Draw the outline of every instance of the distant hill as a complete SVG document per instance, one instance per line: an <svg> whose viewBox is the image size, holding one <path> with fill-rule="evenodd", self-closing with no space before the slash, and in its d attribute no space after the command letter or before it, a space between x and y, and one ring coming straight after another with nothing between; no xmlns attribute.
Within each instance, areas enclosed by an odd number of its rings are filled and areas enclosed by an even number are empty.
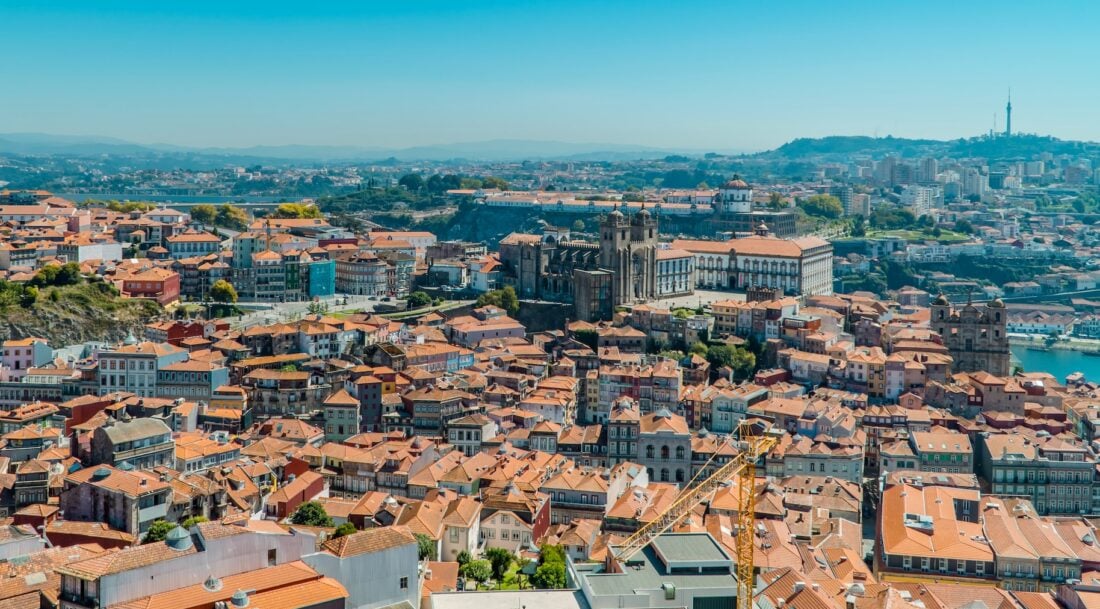
<svg viewBox="0 0 1100 609"><path fill-rule="evenodd" d="M825 159L844 159L862 155L877 157L892 154L904 157L931 156L948 156L956 158L978 157L992 159L1010 159L1027 158L1043 152L1054 154L1079 154L1087 152L1094 153L1100 151L1100 143L1062 140L1053 137L1028 134L1021 134L1008 137L980 137L952 140L915 139L887 137L879 138L864 136L831 136L820 138L801 138L793 140L771 151L760 153L757 157L794 160Z"/></svg>
<svg viewBox="0 0 1100 609"><path fill-rule="evenodd" d="M150 152L148 148L122 140L112 138L88 136L71 136L31 133L0 133L0 152L30 155L64 154L75 155L124 154L138 154Z"/></svg>
<svg viewBox="0 0 1100 609"><path fill-rule="evenodd" d="M441 161L462 159L480 161L556 160L625 160L660 158L672 154L702 154L702 151L600 143L578 143L544 140L505 139L401 148L389 148L365 146L316 146L304 145L258 146L237 148L215 147L190 147L167 144L137 144L114 138L91 136L70 136L35 133L0 134L0 152L28 155L107 155L215 157L223 161L269 159L287 161L376 161L385 159Z"/></svg>
<svg viewBox="0 0 1100 609"><path fill-rule="evenodd" d="M804 158L816 156L849 156L863 154L879 155L890 153L897 153L903 150L921 150L947 147L947 142L935 140L924 140L887 137L877 138L866 136L830 136L821 138L798 138L762 155L767 156L780 156L788 158Z"/></svg>

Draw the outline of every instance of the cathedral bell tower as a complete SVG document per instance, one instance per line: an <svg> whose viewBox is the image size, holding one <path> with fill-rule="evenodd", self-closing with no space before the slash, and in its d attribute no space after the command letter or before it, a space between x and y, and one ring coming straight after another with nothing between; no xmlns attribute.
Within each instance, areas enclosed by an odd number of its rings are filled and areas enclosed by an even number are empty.
<svg viewBox="0 0 1100 609"><path fill-rule="evenodd" d="M616 207L600 225L599 268L613 273L612 288L612 299L615 306L654 298L657 292L656 269L656 257L658 238L657 222L643 204L642 209L629 219Z"/></svg>

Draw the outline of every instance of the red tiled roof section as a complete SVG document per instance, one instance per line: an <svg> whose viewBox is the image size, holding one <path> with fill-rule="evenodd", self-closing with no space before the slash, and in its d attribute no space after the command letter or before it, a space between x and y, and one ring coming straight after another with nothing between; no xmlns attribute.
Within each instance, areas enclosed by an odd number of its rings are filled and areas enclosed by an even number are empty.
<svg viewBox="0 0 1100 609"><path fill-rule="evenodd" d="M400 546L417 543L415 537L405 529L400 527L387 527L370 529L335 539L329 539L322 544L323 548L333 554L342 558L361 554L377 552Z"/></svg>

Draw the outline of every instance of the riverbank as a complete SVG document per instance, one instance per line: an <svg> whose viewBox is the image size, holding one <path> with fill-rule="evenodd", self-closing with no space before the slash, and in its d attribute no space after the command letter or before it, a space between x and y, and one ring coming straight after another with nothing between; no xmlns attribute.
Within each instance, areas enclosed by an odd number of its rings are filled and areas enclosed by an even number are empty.
<svg viewBox="0 0 1100 609"><path fill-rule="evenodd" d="M1043 351L1048 350L1055 350L1089 352L1095 352L1100 353L1100 340L1094 339L1070 338L1063 338L1048 344L1046 336L1029 336L1009 335L1009 346Z"/></svg>

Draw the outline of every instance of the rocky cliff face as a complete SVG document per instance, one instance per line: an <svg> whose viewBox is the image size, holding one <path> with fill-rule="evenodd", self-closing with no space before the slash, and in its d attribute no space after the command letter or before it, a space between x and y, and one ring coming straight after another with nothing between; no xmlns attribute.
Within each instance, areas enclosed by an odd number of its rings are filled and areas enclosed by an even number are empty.
<svg viewBox="0 0 1100 609"><path fill-rule="evenodd" d="M55 301L42 297L30 308L12 308L0 313L0 340L11 338L38 337L45 338L54 348L89 341L120 341L131 333L138 337L144 335L144 324L163 313L161 306L149 301L127 300L116 300L106 303L93 299L84 299L77 297L63 297Z"/></svg>

